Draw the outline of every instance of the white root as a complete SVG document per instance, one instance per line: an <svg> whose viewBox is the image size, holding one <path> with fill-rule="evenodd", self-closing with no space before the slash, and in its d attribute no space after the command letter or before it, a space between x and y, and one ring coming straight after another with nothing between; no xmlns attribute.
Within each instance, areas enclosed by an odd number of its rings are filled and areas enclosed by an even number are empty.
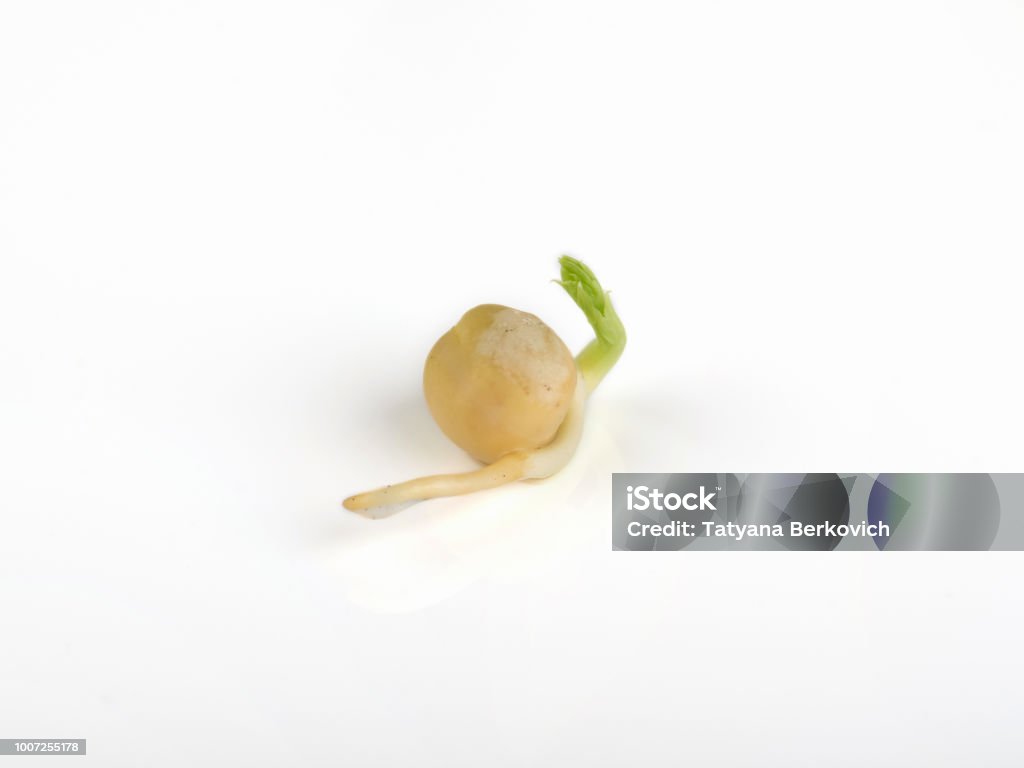
<svg viewBox="0 0 1024 768"><path fill-rule="evenodd" d="M568 464L578 446L582 433L584 412L588 389L582 375L578 374L572 402L563 421L551 442L540 448L529 451L518 451L506 455L491 464L469 472L426 476L355 495L343 500L345 508L368 517L376 517L370 512L376 508L441 497L460 495L492 488L522 479L541 479L555 474Z"/></svg>

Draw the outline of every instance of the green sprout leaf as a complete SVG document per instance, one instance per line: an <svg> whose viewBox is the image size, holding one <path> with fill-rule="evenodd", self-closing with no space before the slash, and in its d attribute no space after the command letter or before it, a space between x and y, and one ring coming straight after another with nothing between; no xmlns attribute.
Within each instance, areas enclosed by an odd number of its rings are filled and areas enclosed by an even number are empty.
<svg viewBox="0 0 1024 768"><path fill-rule="evenodd" d="M577 366L583 377L589 391L593 391L618 360L624 349L626 341L625 330L612 304L610 297L589 267L577 259L564 255L559 260L561 268L561 280L557 281L581 309L594 330L596 338L585 347L576 358Z"/></svg>

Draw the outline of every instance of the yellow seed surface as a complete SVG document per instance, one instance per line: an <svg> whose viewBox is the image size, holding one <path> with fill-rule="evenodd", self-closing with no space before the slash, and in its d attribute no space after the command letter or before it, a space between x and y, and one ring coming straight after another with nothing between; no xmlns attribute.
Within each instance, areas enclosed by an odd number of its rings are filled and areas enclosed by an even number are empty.
<svg viewBox="0 0 1024 768"><path fill-rule="evenodd" d="M534 315L499 305L479 305L466 312L457 325L440 338L429 353L424 370L424 394L434 419L449 438L479 461L489 463L512 451L534 449L549 443L567 414L576 383L576 367L572 354L555 332Z"/></svg>

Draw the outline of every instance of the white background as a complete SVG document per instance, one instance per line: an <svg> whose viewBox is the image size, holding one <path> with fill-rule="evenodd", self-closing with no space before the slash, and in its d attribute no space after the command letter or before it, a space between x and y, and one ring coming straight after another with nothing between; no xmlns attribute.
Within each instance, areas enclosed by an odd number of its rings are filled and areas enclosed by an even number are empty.
<svg viewBox="0 0 1024 768"><path fill-rule="evenodd" d="M448 2L5 2L0 8L0 738L87 737L90 763L107 766L1020 765L1022 565L1016 553L874 555L634 554L610 552L611 471L1022 471L1020 259L1024 250L1024 7L1019 1L885 2L492 3ZM496 301L540 314L575 349L589 339L584 319L551 279L562 251L584 258L611 290L631 336L626 354L592 401L582 448L564 474L547 483L422 504L386 521L368 522L340 509L344 495L409 476L473 466L432 424L419 391L428 346L473 304Z"/></svg>

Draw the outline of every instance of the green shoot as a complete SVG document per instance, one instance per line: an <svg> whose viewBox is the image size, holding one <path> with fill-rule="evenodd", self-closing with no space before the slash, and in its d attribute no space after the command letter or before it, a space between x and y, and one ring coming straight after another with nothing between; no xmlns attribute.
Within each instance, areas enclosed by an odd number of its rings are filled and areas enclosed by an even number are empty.
<svg viewBox="0 0 1024 768"><path fill-rule="evenodd" d="M597 336L576 357L577 366L586 384L588 391L592 392L616 363L623 352L626 342L625 329L612 304L610 297L591 270L582 262L565 254L559 260L561 267L561 280L557 281L584 313Z"/></svg>

